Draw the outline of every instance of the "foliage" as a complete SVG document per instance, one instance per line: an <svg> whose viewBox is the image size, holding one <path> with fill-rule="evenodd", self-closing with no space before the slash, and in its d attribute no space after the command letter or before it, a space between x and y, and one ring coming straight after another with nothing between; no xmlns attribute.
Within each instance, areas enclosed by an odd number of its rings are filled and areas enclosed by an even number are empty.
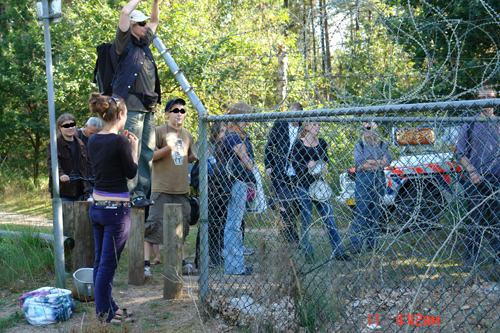
<svg viewBox="0 0 500 333"><path fill-rule="evenodd" d="M500 38L498 20L498 14L500 10L500 1L468 0L447 1L439 0L423 1L419 0L401 1L388 0L387 3L398 9L390 22L390 29L396 29L400 32L393 39L410 54L417 67L425 78L432 100L445 100L463 98L469 99L474 97L476 90L485 84L497 86L499 82L498 74L500 62L499 51Z"/></svg>
<svg viewBox="0 0 500 333"><path fill-rule="evenodd" d="M23 320L24 320L24 316L22 312L21 311L17 311L12 314L9 317L0 319L0 332L4 332L8 329L14 326L19 322Z"/></svg>
<svg viewBox="0 0 500 333"><path fill-rule="evenodd" d="M34 235L30 235L27 233L22 236L10 237L3 235L0 241L0 264L3 268L3 272L0 276L0 286L10 286L14 292L41 287L49 280L53 279L54 271L54 261L53 250L48 245L46 241Z"/></svg>

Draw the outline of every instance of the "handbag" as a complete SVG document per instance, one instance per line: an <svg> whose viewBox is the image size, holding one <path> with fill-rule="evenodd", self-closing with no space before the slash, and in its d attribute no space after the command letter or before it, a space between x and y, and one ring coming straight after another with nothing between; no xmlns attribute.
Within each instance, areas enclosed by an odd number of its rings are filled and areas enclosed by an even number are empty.
<svg viewBox="0 0 500 333"><path fill-rule="evenodd" d="M332 195L332 191L330 187L325 181L321 179L317 179L310 185L308 190L308 194L311 199L315 201L326 201L330 199Z"/></svg>

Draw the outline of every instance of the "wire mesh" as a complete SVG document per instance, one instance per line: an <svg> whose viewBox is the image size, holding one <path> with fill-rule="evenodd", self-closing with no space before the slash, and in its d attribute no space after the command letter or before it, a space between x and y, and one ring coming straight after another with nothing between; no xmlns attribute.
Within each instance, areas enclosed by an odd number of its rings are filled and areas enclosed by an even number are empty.
<svg viewBox="0 0 500 333"><path fill-rule="evenodd" d="M500 308L498 226L499 220L500 130L497 117L483 117L498 108L499 99L473 101L375 107L369 109L292 111L279 113L242 114L205 117L210 135L198 140L208 140L207 164L208 186L208 215L201 237L208 244L210 265L201 273L207 290L204 299L207 308L231 323L249 326L254 331L327 331L351 332L377 329L387 332L397 332L423 326L431 332L451 328L458 330L498 331ZM470 181L475 170L465 169L464 155L482 179L476 184Z"/></svg>

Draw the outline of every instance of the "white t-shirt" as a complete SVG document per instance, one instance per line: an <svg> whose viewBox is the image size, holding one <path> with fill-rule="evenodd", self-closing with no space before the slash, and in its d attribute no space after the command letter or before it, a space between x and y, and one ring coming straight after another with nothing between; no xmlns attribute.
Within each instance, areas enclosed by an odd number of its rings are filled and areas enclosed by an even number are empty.
<svg viewBox="0 0 500 333"><path fill-rule="evenodd" d="M287 165L286 174L289 176L293 176L297 174L289 161L290 154L294 143L298 136L299 128L299 126L294 127L291 123L288 123L289 133L289 138L290 140L289 145L289 149L287 159Z"/></svg>

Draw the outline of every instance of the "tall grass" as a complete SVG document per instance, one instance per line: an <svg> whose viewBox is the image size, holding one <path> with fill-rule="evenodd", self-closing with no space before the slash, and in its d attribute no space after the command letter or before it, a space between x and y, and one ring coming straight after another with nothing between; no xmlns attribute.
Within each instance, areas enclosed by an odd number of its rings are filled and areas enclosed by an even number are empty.
<svg viewBox="0 0 500 333"><path fill-rule="evenodd" d="M54 280L54 263L53 248L45 240L41 239L35 235L27 234L20 236L3 236L0 239L0 267L2 267L2 274L0 274L0 289L10 288L14 292L24 291L43 286L48 282Z"/></svg>

